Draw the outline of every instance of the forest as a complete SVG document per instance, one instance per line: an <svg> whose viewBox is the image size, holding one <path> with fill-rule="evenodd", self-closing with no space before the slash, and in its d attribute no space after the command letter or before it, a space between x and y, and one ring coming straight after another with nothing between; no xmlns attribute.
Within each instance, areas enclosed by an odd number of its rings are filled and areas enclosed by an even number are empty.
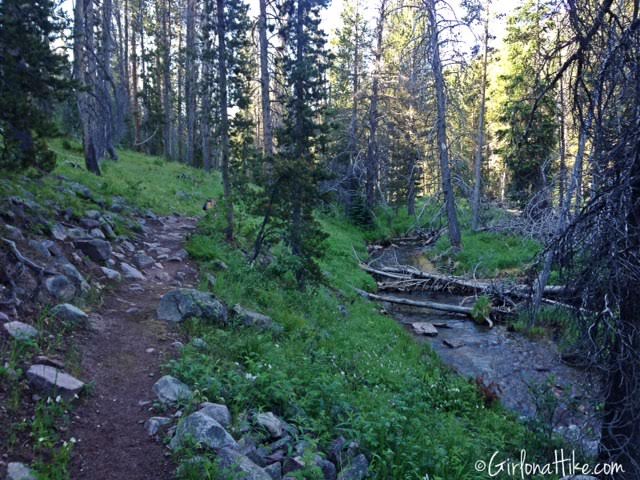
<svg viewBox="0 0 640 480"><path fill-rule="evenodd" d="M12 479L150 478L217 479L479 479L494 476L476 466L497 451L519 462L521 450L537 465L551 462L560 447L592 465L618 465L617 471L538 472L529 478L640 478L640 3L635 0L35 0L0 0L0 323L0 428L9 433L0 443L0 472ZM141 404L153 390L159 399ZM504 471L497 478L520 477Z"/></svg>

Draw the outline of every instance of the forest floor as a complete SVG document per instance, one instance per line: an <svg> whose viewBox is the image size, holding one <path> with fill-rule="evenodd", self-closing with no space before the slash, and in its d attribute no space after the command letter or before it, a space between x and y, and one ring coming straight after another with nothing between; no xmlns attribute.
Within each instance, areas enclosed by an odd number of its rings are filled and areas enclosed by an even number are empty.
<svg viewBox="0 0 640 480"><path fill-rule="evenodd" d="M161 296L176 286L193 286L197 277L196 265L187 260L172 259L173 255L183 249L188 234L194 229L196 222L194 218L173 216L147 222L148 231L144 234L141 253L153 257L157 249L166 249L170 254L145 271L146 279L142 281L125 280L104 295L102 305L93 311L90 317L93 327L79 339L81 357L82 378L90 379L95 386L92 394L86 397L75 411L70 433L76 440L71 472L72 479L125 479L133 480L174 478L175 467L163 445L154 441L142 425L150 415L153 396L152 387L159 377L162 365L176 355L177 350L174 344L181 336L179 332L156 318L156 309Z"/></svg>

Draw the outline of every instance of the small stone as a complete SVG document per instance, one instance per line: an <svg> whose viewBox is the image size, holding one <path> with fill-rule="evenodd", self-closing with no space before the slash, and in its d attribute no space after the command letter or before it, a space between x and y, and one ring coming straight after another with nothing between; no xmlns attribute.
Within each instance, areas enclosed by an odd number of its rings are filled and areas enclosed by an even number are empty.
<svg viewBox="0 0 640 480"><path fill-rule="evenodd" d="M6 231L6 236L11 240L16 241L20 241L24 239L24 237L21 230L18 228L11 225L4 225L4 227Z"/></svg>
<svg viewBox="0 0 640 480"><path fill-rule="evenodd" d="M186 250L182 249L170 256L169 261L173 262L177 262L180 263L184 261L188 258L188 253Z"/></svg>
<svg viewBox="0 0 640 480"><path fill-rule="evenodd" d="M68 235L67 234L66 228L62 225L58 223L55 223L51 228L51 234L53 238L59 241L64 241L66 240Z"/></svg>
<svg viewBox="0 0 640 480"><path fill-rule="evenodd" d="M450 348L455 349L459 348L465 345L464 341L453 339L446 339L442 341L444 345Z"/></svg>
<svg viewBox="0 0 640 480"><path fill-rule="evenodd" d="M115 281L120 281L121 279L121 274L115 270L105 267L101 267L102 272L108 280Z"/></svg>
<svg viewBox="0 0 640 480"><path fill-rule="evenodd" d="M226 324L227 320L227 308L211 294L193 289L177 289L169 292L162 297L157 309L157 315L158 319L177 323L194 317L214 323Z"/></svg>
<svg viewBox="0 0 640 480"><path fill-rule="evenodd" d="M100 228L92 228L89 233L91 237L98 239L104 240L107 238L106 237L103 232Z"/></svg>
<svg viewBox="0 0 640 480"><path fill-rule="evenodd" d="M34 338L38 336L38 330L33 327L32 326L19 321L11 321L13 322L5 323L3 326L10 336L17 340L22 341L26 341Z"/></svg>
<svg viewBox="0 0 640 480"><path fill-rule="evenodd" d="M212 418L226 428L231 425L232 418L229 410L227 406L222 404L218 404L209 402L205 402L200 405L200 412Z"/></svg>
<svg viewBox="0 0 640 480"><path fill-rule="evenodd" d="M172 451L182 446L185 441L189 439L215 450L230 447L236 449L238 445L231 435L214 419L200 412L195 412L187 417L179 423L177 430L169 445Z"/></svg>
<svg viewBox="0 0 640 480"><path fill-rule="evenodd" d="M75 242L75 246L79 249L92 260L96 262L104 262L110 258L112 254L112 251L110 243L104 240L96 239L91 240L80 240Z"/></svg>
<svg viewBox="0 0 640 480"><path fill-rule="evenodd" d="M281 463L277 462L276 462L264 467L264 471L270 476L272 480L281 480L282 478L282 467Z"/></svg>
<svg viewBox="0 0 640 480"><path fill-rule="evenodd" d="M70 263L65 260L57 264L62 273L71 279L76 287L79 287L83 292L87 292L90 288L90 287L84 276L82 275L74 265Z"/></svg>
<svg viewBox="0 0 640 480"><path fill-rule="evenodd" d="M66 231L68 237L74 240L78 240L85 239L89 238L89 234L86 230L82 228L77 227L75 228L71 228Z"/></svg>
<svg viewBox="0 0 640 480"><path fill-rule="evenodd" d="M228 270L228 266L223 261L219 260L214 260L211 264L214 269L217 270L225 271Z"/></svg>
<svg viewBox="0 0 640 480"><path fill-rule="evenodd" d="M147 255L143 253L139 253L133 257L133 262L135 266L142 270L146 269L154 264L154 262L153 258L152 258Z"/></svg>
<svg viewBox="0 0 640 480"><path fill-rule="evenodd" d="M202 350L206 349L208 346L207 342L203 339L198 337L191 340L191 344L196 348Z"/></svg>
<svg viewBox="0 0 640 480"><path fill-rule="evenodd" d="M145 276L138 270L134 267L124 262L121 262L120 266L124 276L126 279L137 280L145 280Z"/></svg>
<svg viewBox="0 0 640 480"><path fill-rule="evenodd" d="M16 462L10 462L7 466L7 480L36 480L36 476L34 472L26 465L22 463Z"/></svg>
<svg viewBox="0 0 640 480"><path fill-rule="evenodd" d="M273 438L279 438L284 435L287 424L271 412L255 414L254 420L257 425L263 428L268 431Z"/></svg>
<svg viewBox="0 0 640 480"><path fill-rule="evenodd" d="M323 474L324 480L336 480L337 476L337 471L335 466L332 462L321 457L317 455L315 458L315 464L321 469Z"/></svg>
<svg viewBox="0 0 640 480"><path fill-rule="evenodd" d="M102 215L100 211L94 210L88 210L84 213L86 217L94 220L98 220L100 219Z"/></svg>
<svg viewBox="0 0 640 480"><path fill-rule="evenodd" d="M64 275L56 275L45 279L45 287L48 293L55 298L62 301L70 301L76 296L76 289L72 282Z"/></svg>
<svg viewBox="0 0 640 480"><path fill-rule="evenodd" d="M107 223L105 223L100 226L105 237L109 239L109 240L113 240L117 237L112 227Z"/></svg>
<svg viewBox="0 0 640 480"><path fill-rule="evenodd" d="M210 273L206 273L205 276L206 279L208 283L211 288L215 287L217 280L216 276Z"/></svg>
<svg viewBox="0 0 640 480"><path fill-rule="evenodd" d="M48 249L46 245L42 242L38 241L32 239L28 242L30 247L40 255L41 257L46 258L50 258L51 254Z"/></svg>
<svg viewBox="0 0 640 480"><path fill-rule="evenodd" d="M283 474L287 475L286 474L300 470L304 468L305 464L304 460L299 456L291 458L286 458L282 464L282 468Z"/></svg>
<svg viewBox="0 0 640 480"><path fill-rule="evenodd" d="M266 471L254 463L249 458L230 448L223 448L218 453L220 464L223 469L231 470L233 473L233 478L239 480L271 480L272 478Z"/></svg>
<svg viewBox="0 0 640 480"><path fill-rule="evenodd" d="M432 323L428 322L415 322L411 324L411 325L415 333L419 335L436 336L438 333L437 329L433 325Z"/></svg>
<svg viewBox="0 0 640 480"><path fill-rule="evenodd" d="M193 394L190 388L185 384L174 377L167 375L165 375L158 380L153 386L153 390L156 394L158 398L162 403L171 404L183 401L187 401L191 399Z"/></svg>
<svg viewBox="0 0 640 480"><path fill-rule="evenodd" d="M165 426L171 423L171 419L167 417L151 417L144 423L144 427L147 432L149 436L153 436L157 434L163 426Z"/></svg>
<svg viewBox="0 0 640 480"><path fill-rule="evenodd" d="M26 374L32 386L36 389L49 394L59 394L66 400L70 400L83 389L84 383L70 375L54 367L40 364L35 364L30 367Z"/></svg>
<svg viewBox="0 0 640 480"><path fill-rule="evenodd" d="M232 309L232 312L235 318L242 324L246 326L255 327L265 330L270 329L282 330L282 327L274 323L270 317L257 312L246 309L237 303Z"/></svg>
<svg viewBox="0 0 640 480"><path fill-rule="evenodd" d="M66 303L64 304L60 304L56 306L51 310L51 314L57 319L66 322L72 323L78 325L84 325L88 319L88 315L83 311L77 307L71 304Z"/></svg>

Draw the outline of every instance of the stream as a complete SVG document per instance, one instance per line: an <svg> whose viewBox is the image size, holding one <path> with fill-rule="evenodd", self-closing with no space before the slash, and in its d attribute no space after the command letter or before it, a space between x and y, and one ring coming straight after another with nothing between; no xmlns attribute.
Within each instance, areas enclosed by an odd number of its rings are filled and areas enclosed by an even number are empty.
<svg viewBox="0 0 640 480"><path fill-rule="evenodd" d="M563 363L557 344L548 338L531 338L521 333L509 331L505 325L498 324L491 328L476 323L460 316L427 309L387 303L383 303L384 309L408 330L418 342L428 343L444 362L461 375L474 379L479 379L497 393L503 405L524 419L537 419L553 426L554 430L589 455L597 453L599 422L594 410L599 400L599 388L597 380L587 371L575 368ZM410 265L425 271L437 271L423 253L423 248L410 246L392 246L374 253L368 262L373 267ZM430 300L442 303L460 304L465 298L444 292L423 292L399 293L393 295L419 300ZM437 327L437 336L417 335L411 325L416 322L429 322ZM544 405L554 405L550 409Z"/></svg>

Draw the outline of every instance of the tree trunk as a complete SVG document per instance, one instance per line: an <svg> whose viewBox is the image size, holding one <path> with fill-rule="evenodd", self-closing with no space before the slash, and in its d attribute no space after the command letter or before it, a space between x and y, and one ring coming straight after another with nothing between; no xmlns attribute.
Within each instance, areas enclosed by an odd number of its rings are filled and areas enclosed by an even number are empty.
<svg viewBox="0 0 640 480"><path fill-rule="evenodd" d="M477 231L479 227L480 205L482 182L482 168L485 139L485 119L486 97L487 77L488 55L489 27L489 2L486 2L485 15L486 15L484 29L484 50L483 55L481 93L476 148L474 167L475 180L472 201L472 230Z"/></svg>
<svg viewBox="0 0 640 480"><path fill-rule="evenodd" d="M163 152L165 157L169 159L175 159L175 151L173 143L173 125L172 102L171 67L171 20L170 15L171 5L170 0L163 0L160 15L160 19L162 27L162 32L160 40L160 44L162 61L162 99L163 121Z"/></svg>
<svg viewBox="0 0 640 480"><path fill-rule="evenodd" d="M132 80L130 97L132 104L132 112L134 124L134 140L136 148L137 149L141 142L141 115L138 94L138 59L136 35L137 31L142 27L140 19L141 5L141 0L138 0L138 13L135 20L133 22L131 36L131 70Z"/></svg>
<svg viewBox="0 0 640 480"><path fill-rule="evenodd" d="M269 47L267 35L267 23L266 0L259 0L259 19L258 24L259 32L260 54L260 72L261 94L262 119L263 129L263 147L264 155L269 159L273 154L273 138L271 118L270 87L270 78L268 64L268 55Z"/></svg>
<svg viewBox="0 0 640 480"><path fill-rule="evenodd" d="M226 54L226 28L225 21L224 0L216 0L218 48L218 83L220 98L220 125L223 185L225 204L225 211L227 223L225 234L227 241L233 241L233 219L234 219L229 166L229 133L228 110L227 75Z"/></svg>
<svg viewBox="0 0 640 480"><path fill-rule="evenodd" d="M431 30L431 40L432 65L435 82L437 111L437 138L441 171L443 192L445 197L449 236L452 247L456 249L461 249L461 235L457 217L454 193L451 179L451 175L447 137L447 113L445 83L440 55L439 34L435 0L427 0L426 4Z"/></svg>
<svg viewBox="0 0 640 480"><path fill-rule="evenodd" d="M185 75L186 128L187 129L186 150L186 163L190 165L194 165L196 98L196 43L195 28L196 0L187 0L186 23L186 52Z"/></svg>

